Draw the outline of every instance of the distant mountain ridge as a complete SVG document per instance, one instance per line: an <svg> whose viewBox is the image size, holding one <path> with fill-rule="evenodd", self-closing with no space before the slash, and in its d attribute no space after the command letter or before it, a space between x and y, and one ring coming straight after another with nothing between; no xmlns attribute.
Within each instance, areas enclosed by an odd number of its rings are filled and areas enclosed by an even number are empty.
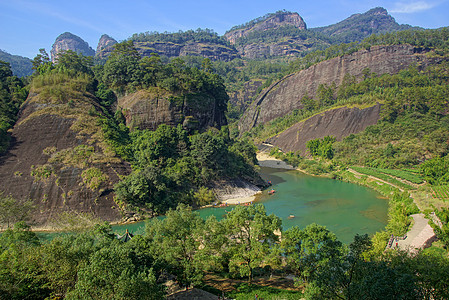
<svg viewBox="0 0 449 300"><path fill-rule="evenodd" d="M400 25L395 20L384 8L378 7L363 13L355 14L340 22L328 26L308 29L306 23L297 12L280 11L257 18L241 25L234 26L222 36L218 36L213 30L207 29L190 30L176 33L141 33L132 35L129 39L133 41L138 52L143 56L149 56L152 52L166 57L193 56L199 56L221 61L228 61L239 58L257 59L279 57L283 58L298 57L315 50L323 50L331 45L336 43L360 41L369 35L409 29L423 29L406 25ZM55 39L51 52L52 61L54 62L59 51L71 50L87 56L94 56L100 61L106 59L112 50L116 40L105 34L101 36L95 51L82 38L66 31ZM12 64L13 72L19 76L24 76L32 74L30 60L13 58L0 51L0 58Z"/></svg>
<svg viewBox="0 0 449 300"><path fill-rule="evenodd" d="M310 30L314 32L318 32L336 39L336 42L343 43L348 43L361 40L373 34L377 34L412 29L422 29L422 28L409 25L399 25L392 16L388 14L387 10L381 7L376 7L364 13L354 14L342 21L335 24L323 27L311 28Z"/></svg>
<svg viewBox="0 0 449 300"><path fill-rule="evenodd" d="M32 61L28 58L17 55L13 55L6 52L7 51L0 50L0 60L6 62L10 64L14 75L20 77L28 76L32 74Z"/></svg>

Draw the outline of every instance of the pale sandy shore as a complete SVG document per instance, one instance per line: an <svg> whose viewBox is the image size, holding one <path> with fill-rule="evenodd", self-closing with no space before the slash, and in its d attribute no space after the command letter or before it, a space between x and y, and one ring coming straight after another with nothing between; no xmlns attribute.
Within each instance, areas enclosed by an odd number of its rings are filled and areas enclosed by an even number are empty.
<svg viewBox="0 0 449 300"><path fill-rule="evenodd" d="M294 168L283 161L270 156L266 153L260 152L258 153L257 154L257 158L261 167L266 167L284 169L293 170Z"/></svg>
<svg viewBox="0 0 449 300"><path fill-rule="evenodd" d="M260 153L257 153L257 157L259 164L259 166L264 167L283 169L293 170L294 168L283 161L270 156L266 153L262 152L258 152ZM261 191L258 191L251 196L237 197L232 197L229 199L224 199L220 202L225 203L231 205L236 205L255 201L256 197L256 195L261 193Z"/></svg>
<svg viewBox="0 0 449 300"><path fill-rule="evenodd" d="M231 205L235 205L252 202L255 201L256 195L261 193L261 191L259 191L252 196L242 197L227 199L220 202L225 203Z"/></svg>

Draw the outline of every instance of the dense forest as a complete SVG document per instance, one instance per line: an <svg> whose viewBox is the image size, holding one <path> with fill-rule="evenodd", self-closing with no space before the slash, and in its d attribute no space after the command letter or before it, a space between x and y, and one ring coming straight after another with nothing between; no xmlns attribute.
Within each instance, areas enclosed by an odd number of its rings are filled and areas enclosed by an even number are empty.
<svg viewBox="0 0 449 300"><path fill-rule="evenodd" d="M323 226L312 224L302 229L294 227L282 232L282 241L274 232L282 229L281 219L274 215L267 215L262 204L247 207L237 206L225 219L218 221L213 217L205 220L183 204L169 211L163 220L154 219L146 224L145 234L136 236L127 242L118 240L108 224L100 224L85 232L60 236L44 243L23 223L17 223L15 227L4 232L0 238L0 280L0 296L9 299L63 297L69 299L161 299L166 291L161 279L172 273L181 286L202 286L203 277L217 274L231 278L242 278L248 283L240 285L236 291L226 295L230 297L253 298L255 293L266 299L275 295L284 299L296 299L303 297L310 299L377 299L386 297L396 299L448 299L447 281L449 266L449 259L437 252L425 251L412 257L401 251L384 251L374 245L366 235L356 236L350 245L344 245ZM259 287L251 284L254 276L286 274L296 274L295 281L298 287L305 287L304 293Z"/></svg>
<svg viewBox="0 0 449 300"><path fill-rule="evenodd" d="M0 50L0 61L2 61L6 62L10 64L13 71L13 75L17 76L18 77L23 77L28 76L32 74L32 61L28 58L16 55L12 55L2 50Z"/></svg>
<svg viewBox="0 0 449 300"><path fill-rule="evenodd" d="M28 94L28 87L26 87L26 81L15 76L14 77L9 64L0 60L0 154L6 151L9 146L10 137L8 133L8 130L13 127L17 119L17 114L22 103L26 98Z"/></svg>
<svg viewBox="0 0 449 300"><path fill-rule="evenodd" d="M188 42L205 43L211 43L218 44L226 46L230 46L228 42L222 37L218 36L217 33L210 29L204 29L198 28L197 30L193 30L181 31L174 33L164 32L166 33L153 32L149 32L134 34L128 39L134 42L166 42L178 44L183 44Z"/></svg>

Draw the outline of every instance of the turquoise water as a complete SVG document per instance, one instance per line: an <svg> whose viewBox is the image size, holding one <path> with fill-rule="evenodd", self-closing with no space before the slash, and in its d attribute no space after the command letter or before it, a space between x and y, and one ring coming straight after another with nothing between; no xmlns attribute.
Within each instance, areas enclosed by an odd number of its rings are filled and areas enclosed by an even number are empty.
<svg viewBox="0 0 449 300"><path fill-rule="evenodd" d="M261 168L261 176L266 180L270 180L276 192L274 195L268 195L267 191L257 197L257 203L264 204L268 214L274 213L282 219L284 230L296 225L303 228L312 222L323 225L336 234L340 241L347 243L351 242L355 234L372 234L384 228L387 223L387 213L388 205L387 200L381 198L379 194L365 187L332 179L309 176L297 171L289 171L267 168ZM198 211L202 217L206 218L211 215L215 215L219 219L223 218L227 211L231 210L233 206L222 208L205 208ZM144 230L144 221L133 224L113 226L114 230L121 234L127 228L135 234L142 234ZM291 214L294 218L288 219Z"/></svg>

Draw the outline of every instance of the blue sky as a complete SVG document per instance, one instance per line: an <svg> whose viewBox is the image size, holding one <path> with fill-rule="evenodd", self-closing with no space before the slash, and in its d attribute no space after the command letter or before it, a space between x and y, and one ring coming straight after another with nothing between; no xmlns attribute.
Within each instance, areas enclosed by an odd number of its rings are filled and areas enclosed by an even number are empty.
<svg viewBox="0 0 449 300"><path fill-rule="evenodd" d="M221 35L233 26L245 23L260 16L283 9L300 13L309 28L329 25L340 21L355 13L362 13L372 8L380 6L386 8L398 23L429 28L437 28L449 25L449 0L393 0L389 1L359 0L312 1L296 0L271 1L259 0L228 0L224 1L202 0L180 0L151 1L139 0L123 1L117 0L101 1L91 0L66 1L56 0L0 0L0 48L12 54L20 55L32 58L37 54L39 48L45 48L49 52L57 36L64 32L68 31L79 36L95 49L101 35L105 33L120 41L126 39L134 33L150 31L169 32L201 28L211 28Z"/></svg>

